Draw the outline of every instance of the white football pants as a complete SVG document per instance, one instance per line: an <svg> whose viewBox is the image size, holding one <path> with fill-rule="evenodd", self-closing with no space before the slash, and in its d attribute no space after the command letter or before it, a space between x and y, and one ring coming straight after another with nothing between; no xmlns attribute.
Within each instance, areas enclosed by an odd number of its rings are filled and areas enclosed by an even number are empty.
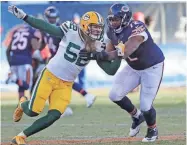
<svg viewBox="0 0 187 145"><path fill-rule="evenodd" d="M125 66L122 70L115 75L115 79L111 90L110 93L109 98L113 101L119 101L139 85L141 85L140 96L140 110L142 111L146 111L150 110L153 102L159 89L163 74L164 66L164 62L159 63L151 67L144 70L136 70L132 69L129 65Z"/></svg>

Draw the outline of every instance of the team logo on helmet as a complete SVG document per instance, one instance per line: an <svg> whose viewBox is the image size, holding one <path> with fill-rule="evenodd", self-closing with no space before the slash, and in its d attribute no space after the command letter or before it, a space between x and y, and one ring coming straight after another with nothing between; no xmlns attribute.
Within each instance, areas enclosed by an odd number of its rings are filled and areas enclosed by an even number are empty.
<svg viewBox="0 0 187 145"><path fill-rule="evenodd" d="M121 9L121 11L126 12L130 11L129 10L129 7L127 6L123 6Z"/></svg>
<svg viewBox="0 0 187 145"><path fill-rule="evenodd" d="M88 19L89 21L90 17L87 13L84 17L83 15L83 20L87 21Z"/></svg>

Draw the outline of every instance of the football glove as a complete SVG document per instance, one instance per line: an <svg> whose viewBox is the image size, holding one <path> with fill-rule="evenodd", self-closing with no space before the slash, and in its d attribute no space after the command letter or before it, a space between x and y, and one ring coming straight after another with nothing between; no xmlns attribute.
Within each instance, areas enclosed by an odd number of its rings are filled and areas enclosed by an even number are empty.
<svg viewBox="0 0 187 145"><path fill-rule="evenodd" d="M9 6L8 7L8 11L14 15L18 18L20 19L24 19L25 18L27 14L21 9L20 9L13 5Z"/></svg>
<svg viewBox="0 0 187 145"><path fill-rule="evenodd" d="M114 47L116 48L118 52L118 56L122 56L123 57L124 56L125 48L125 43L124 45L122 41L116 46Z"/></svg>
<svg viewBox="0 0 187 145"><path fill-rule="evenodd" d="M108 56L107 51L106 53L103 49L101 52L94 51L96 52L89 52L84 49L79 52L79 56L81 59L88 60L95 60L99 61L103 60L107 60Z"/></svg>

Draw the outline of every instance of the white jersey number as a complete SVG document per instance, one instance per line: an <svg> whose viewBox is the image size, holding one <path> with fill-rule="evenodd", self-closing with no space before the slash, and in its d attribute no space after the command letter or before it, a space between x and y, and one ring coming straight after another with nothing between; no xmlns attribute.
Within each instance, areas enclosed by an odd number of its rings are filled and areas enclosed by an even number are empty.
<svg viewBox="0 0 187 145"><path fill-rule="evenodd" d="M12 45L11 49L14 50L19 49L20 50L24 50L26 48L28 41L27 36L29 36L29 32L16 32L13 37L15 38L13 41L11 47Z"/></svg>

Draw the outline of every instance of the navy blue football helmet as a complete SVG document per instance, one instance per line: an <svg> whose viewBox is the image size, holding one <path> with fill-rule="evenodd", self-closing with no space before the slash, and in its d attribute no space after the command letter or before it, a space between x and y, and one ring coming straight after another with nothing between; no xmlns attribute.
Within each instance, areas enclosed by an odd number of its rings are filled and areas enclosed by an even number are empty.
<svg viewBox="0 0 187 145"><path fill-rule="evenodd" d="M113 4L110 8L108 13L107 22L108 26L113 29L115 29L113 30L117 33L120 33L124 27L128 26L130 22L132 19L132 13L130 7L126 4L121 4L117 3L119 4ZM118 25L113 24L115 25L110 24L113 22L119 22L118 24L116 23Z"/></svg>
<svg viewBox="0 0 187 145"><path fill-rule="evenodd" d="M52 6L48 7L44 12L44 16L47 21L52 24L57 24L59 20L59 12L56 7Z"/></svg>

